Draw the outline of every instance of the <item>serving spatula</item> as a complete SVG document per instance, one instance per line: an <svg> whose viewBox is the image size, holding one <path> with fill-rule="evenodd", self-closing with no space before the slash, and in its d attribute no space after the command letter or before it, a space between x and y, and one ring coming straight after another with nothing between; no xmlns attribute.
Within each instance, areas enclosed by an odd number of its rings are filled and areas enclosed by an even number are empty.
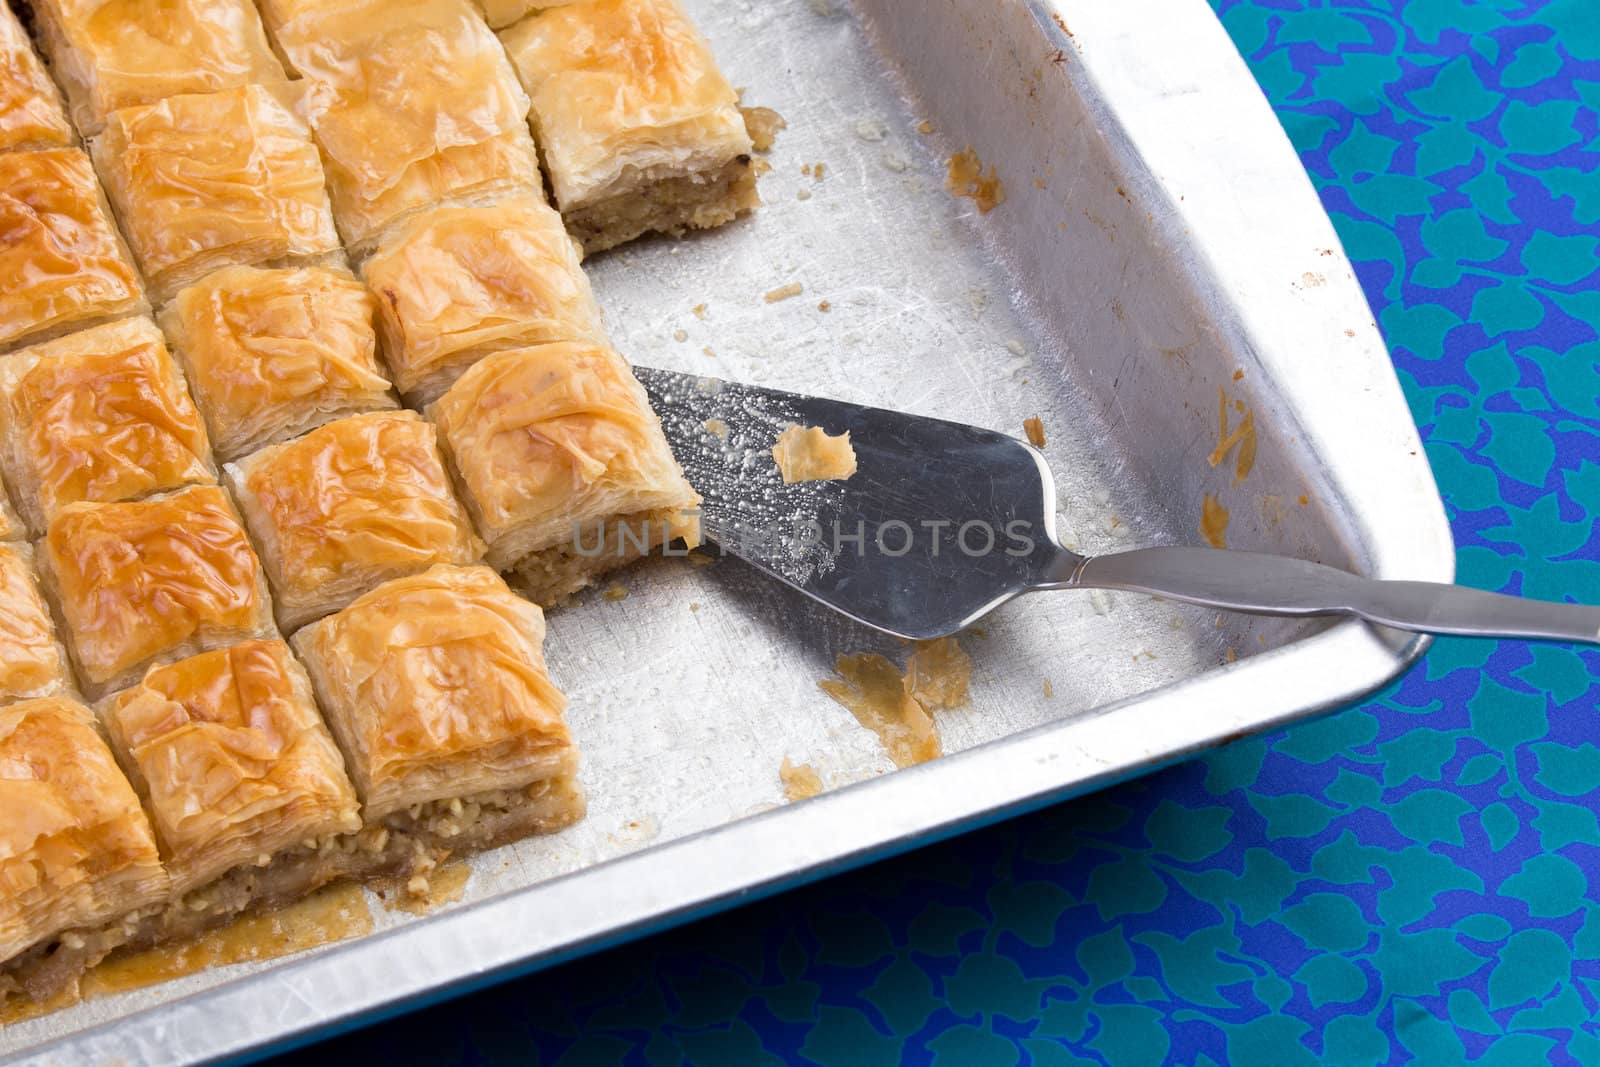
<svg viewBox="0 0 1600 1067"><path fill-rule="evenodd" d="M1090 558L1068 550L1056 538L1054 481L1042 453L1018 439L973 427L886 410L642 367L637 369L689 480L704 497L702 520L708 540L833 609L879 631L918 641L955 634L1021 594L1040 590L1097 589L1136 591L1228 611L1277 616L1349 615L1409 632L1600 643L1600 607L1529 600L1444 584L1371 580L1334 567L1287 557L1196 547L1156 547ZM777 436L791 424L849 434L859 468L848 480L785 484L771 453Z"/></svg>

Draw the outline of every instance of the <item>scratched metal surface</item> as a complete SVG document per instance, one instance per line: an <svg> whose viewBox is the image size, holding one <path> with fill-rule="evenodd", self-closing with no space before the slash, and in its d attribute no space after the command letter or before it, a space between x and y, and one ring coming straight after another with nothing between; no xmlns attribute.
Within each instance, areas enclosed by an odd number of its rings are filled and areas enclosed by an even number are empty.
<svg viewBox="0 0 1600 1067"><path fill-rule="evenodd" d="M1216 493L1232 511L1231 545L1301 554L1391 577L1448 579L1451 552L1434 489L1369 314L1329 225L1253 82L1200 0L687 0L749 103L775 107L789 119L761 188L768 205L751 221L686 242L646 242L589 264L618 345L636 361L961 420L1020 435L1025 417L1043 418L1068 546L1089 552L1197 540L1202 493ZM320 950L298 961L230 967L0 1029L0 1051L43 1063L179 1064L248 1049L447 985L567 953L1000 811L1087 789L1235 736L1303 716L1383 683L1419 646L1354 626L1228 618L1147 598L1099 593L1038 595L1006 608L963 642L975 662L972 705L937 718L948 759L897 774L874 738L816 688L840 652L902 651L728 562L705 568L666 559L625 574L625 601L590 596L551 615L548 653L584 751L590 817L577 829L479 857L464 903L426 921L374 909L385 936ZM1247 480L1206 462L1218 439L1218 392L1255 413L1261 458ZM946 159L969 143L1000 173L1009 198L987 217L945 190ZM783 809L778 767L784 758L817 767L832 794ZM768 304L764 294L795 283L802 295Z"/></svg>

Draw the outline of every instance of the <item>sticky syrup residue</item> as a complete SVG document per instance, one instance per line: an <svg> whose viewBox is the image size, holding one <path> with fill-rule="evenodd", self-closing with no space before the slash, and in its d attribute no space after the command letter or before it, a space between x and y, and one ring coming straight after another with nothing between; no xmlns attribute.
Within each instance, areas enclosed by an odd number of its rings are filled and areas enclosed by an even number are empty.
<svg viewBox="0 0 1600 1067"><path fill-rule="evenodd" d="M1253 411L1242 401L1234 401L1233 408L1242 416L1239 424L1230 427L1229 403L1225 391L1219 386L1219 443L1208 459L1209 465L1214 468L1220 465L1233 450L1237 449L1235 460L1235 476L1238 481L1244 481L1253 469L1256 460L1258 444Z"/></svg>
<svg viewBox="0 0 1600 1067"><path fill-rule="evenodd" d="M786 757L780 766L779 775L784 788L785 795L791 803L821 795L825 787L817 771L808 764L795 765Z"/></svg>
<svg viewBox="0 0 1600 1067"><path fill-rule="evenodd" d="M1201 534L1210 545L1218 549L1225 549L1227 531L1230 519L1230 512L1212 494L1205 494L1203 499L1202 516L1199 529Z"/></svg>
<svg viewBox="0 0 1600 1067"><path fill-rule="evenodd" d="M765 153L774 146L778 132L788 128L788 122L780 113L768 107L740 107L747 130L756 151Z"/></svg>
<svg viewBox="0 0 1600 1067"><path fill-rule="evenodd" d="M825 693L852 713L863 726L877 734L895 765L904 768L942 756L942 745L930 711L957 707L969 701L971 661L953 637L935 641L919 643L903 673L886 657L875 654L840 655L834 668L838 677L818 683Z"/></svg>
<svg viewBox="0 0 1600 1067"><path fill-rule="evenodd" d="M1035 448L1042 448L1046 446L1047 440L1042 419L1037 416L1028 418L1024 422L1024 429L1028 440Z"/></svg>
<svg viewBox="0 0 1600 1067"><path fill-rule="evenodd" d="M853 477L857 470L857 459L848 432L832 437L819 427L806 427L792 424L782 432L771 451L785 484L819 481L842 481Z"/></svg>
<svg viewBox="0 0 1600 1067"><path fill-rule="evenodd" d="M1006 197L1003 183L992 164L985 175L982 160L970 145L965 151L956 153L948 162L947 189L955 196L973 199L981 214L987 214L1005 202Z"/></svg>
<svg viewBox="0 0 1600 1067"><path fill-rule="evenodd" d="M461 900L472 874L472 868L467 863L450 863L431 872L424 878L425 886L414 886L419 892L408 886L398 886L383 893L384 906L391 911L399 911L414 915L426 915L444 906Z"/></svg>

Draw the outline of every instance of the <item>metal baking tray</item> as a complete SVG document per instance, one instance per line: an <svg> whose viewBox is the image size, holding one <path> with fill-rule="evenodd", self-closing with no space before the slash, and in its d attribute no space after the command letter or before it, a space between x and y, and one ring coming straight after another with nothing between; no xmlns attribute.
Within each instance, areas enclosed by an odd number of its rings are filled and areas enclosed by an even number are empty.
<svg viewBox="0 0 1600 1067"><path fill-rule="evenodd" d="M1450 581L1455 557L1440 500L1378 332L1331 225L1261 93L1204 0L686 0L749 103L775 107L789 119L762 187L768 205L751 221L685 242L648 242L592 261L593 278L620 347L635 360L961 420L1021 435L1024 417L1042 416L1060 486L1062 530L1085 552L1197 540L1203 493L1214 493L1231 509L1230 546L1300 554L1386 578ZM988 821L1125 779L1225 742L1318 714L1380 688L1418 656L1425 643L1356 624L1239 619L1131 595L1049 593L1023 599L962 640L975 662L972 705L937 717L948 757L896 774L874 738L816 688L838 653L896 649L727 560L705 569L666 559L625 574L626 601L591 597L551 615L548 654L584 752L590 815L577 829L479 857L463 903L422 919L376 911L380 933L271 964L231 966L0 1029L0 1054L40 1064L184 1065L310 1038L329 1028L536 968ZM1260 439L1257 467L1243 482L1206 460L1218 442L1218 391L1252 410ZM1006 203L987 215L945 191L946 159L970 144L1004 181ZM777 768L785 757L815 765L832 790L816 800L785 806ZM763 295L797 281L804 295L769 305Z"/></svg>

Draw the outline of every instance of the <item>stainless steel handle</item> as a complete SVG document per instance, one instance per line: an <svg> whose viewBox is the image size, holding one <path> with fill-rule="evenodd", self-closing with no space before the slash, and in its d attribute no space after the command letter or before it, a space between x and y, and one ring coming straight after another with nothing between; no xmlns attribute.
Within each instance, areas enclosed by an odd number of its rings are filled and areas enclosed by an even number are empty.
<svg viewBox="0 0 1600 1067"><path fill-rule="evenodd" d="M1370 580L1333 567L1285 557L1201 548L1172 547L1141 550L1089 559L1078 567L1071 584L1077 587L1137 591L1230 611L1285 616L1352 615L1380 624L1412 632L1600 644L1600 607L1535 601L1443 584Z"/></svg>

